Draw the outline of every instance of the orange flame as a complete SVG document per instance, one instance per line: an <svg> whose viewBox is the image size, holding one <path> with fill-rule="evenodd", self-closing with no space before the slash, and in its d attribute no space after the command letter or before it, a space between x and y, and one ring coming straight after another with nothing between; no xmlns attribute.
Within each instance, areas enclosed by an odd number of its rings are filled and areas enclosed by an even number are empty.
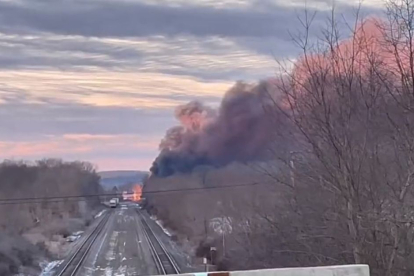
<svg viewBox="0 0 414 276"><path fill-rule="evenodd" d="M137 184L135 185L134 185L133 189L133 193L132 200L136 202L140 201L141 200L142 192L142 186Z"/></svg>

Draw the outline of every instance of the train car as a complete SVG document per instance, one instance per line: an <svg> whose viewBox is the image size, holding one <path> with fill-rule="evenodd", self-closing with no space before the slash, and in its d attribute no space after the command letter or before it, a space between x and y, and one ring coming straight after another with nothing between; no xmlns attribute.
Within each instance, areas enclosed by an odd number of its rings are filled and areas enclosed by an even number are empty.
<svg viewBox="0 0 414 276"><path fill-rule="evenodd" d="M116 208L118 204L118 199L116 198L114 198L109 201L109 206L112 208Z"/></svg>

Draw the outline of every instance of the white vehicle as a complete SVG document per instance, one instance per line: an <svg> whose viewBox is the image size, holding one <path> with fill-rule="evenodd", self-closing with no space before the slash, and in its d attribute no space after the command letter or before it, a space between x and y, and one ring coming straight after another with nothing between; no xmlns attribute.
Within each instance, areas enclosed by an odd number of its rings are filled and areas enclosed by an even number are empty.
<svg viewBox="0 0 414 276"><path fill-rule="evenodd" d="M109 203L110 207L112 208L116 208L118 204L118 199L114 198L110 200Z"/></svg>
<svg viewBox="0 0 414 276"><path fill-rule="evenodd" d="M68 242L74 242L75 241L80 237L78 236L71 235L67 237L66 240Z"/></svg>
<svg viewBox="0 0 414 276"><path fill-rule="evenodd" d="M68 242L73 242L77 240L82 236L83 232L84 231L78 231L74 233L73 233L69 236L66 238L67 243Z"/></svg>

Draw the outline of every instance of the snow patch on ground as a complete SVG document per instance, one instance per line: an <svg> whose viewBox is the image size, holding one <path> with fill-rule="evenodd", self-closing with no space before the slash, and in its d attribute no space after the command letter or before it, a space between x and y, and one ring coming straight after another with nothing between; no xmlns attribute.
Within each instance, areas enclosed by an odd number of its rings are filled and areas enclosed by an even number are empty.
<svg viewBox="0 0 414 276"><path fill-rule="evenodd" d="M127 265L121 265L121 266L115 269L114 268L109 266L104 268L99 266L96 267L93 272L100 272L99 275L108 276L120 276L137 275L137 274L134 267L127 267Z"/></svg>
<svg viewBox="0 0 414 276"><path fill-rule="evenodd" d="M164 227L162 224L163 223L159 220L155 220L155 221L160 227L167 236L172 237L172 234L166 229Z"/></svg>
<svg viewBox="0 0 414 276"><path fill-rule="evenodd" d="M111 236L110 239L109 245L109 249L106 255L106 259L107 261L111 261L115 259L115 248L117 244L117 241L119 233L120 232L114 231Z"/></svg>
<svg viewBox="0 0 414 276"><path fill-rule="evenodd" d="M106 267L108 268L105 268L105 276L112 276L112 271L114 270L110 267Z"/></svg>
<svg viewBox="0 0 414 276"><path fill-rule="evenodd" d="M120 266L116 271L115 270L114 276L125 276L126 274L127 266L125 265Z"/></svg>
<svg viewBox="0 0 414 276"><path fill-rule="evenodd" d="M101 217L106 211L107 210L103 210L96 215L95 215L94 219L95 217L95 219Z"/></svg>
<svg viewBox="0 0 414 276"><path fill-rule="evenodd" d="M63 261L64 260L58 260L47 263L48 262L46 262L39 265L43 268L41 274L38 276L52 276L54 273L54 268L60 265Z"/></svg>
<svg viewBox="0 0 414 276"><path fill-rule="evenodd" d="M84 267L84 272L83 276L92 276L96 270L96 269L89 267Z"/></svg>
<svg viewBox="0 0 414 276"><path fill-rule="evenodd" d="M99 252L101 252L102 247L104 243L106 240L107 234L109 233L105 233L105 234L102 240L101 241L98 251ZM99 253L95 254L92 264L94 267L96 263L98 258Z"/></svg>
<svg viewBox="0 0 414 276"><path fill-rule="evenodd" d="M166 229L164 227L162 223L162 221L158 220L159 219L155 216L150 216L151 220L155 221L167 236L172 237L172 234Z"/></svg>

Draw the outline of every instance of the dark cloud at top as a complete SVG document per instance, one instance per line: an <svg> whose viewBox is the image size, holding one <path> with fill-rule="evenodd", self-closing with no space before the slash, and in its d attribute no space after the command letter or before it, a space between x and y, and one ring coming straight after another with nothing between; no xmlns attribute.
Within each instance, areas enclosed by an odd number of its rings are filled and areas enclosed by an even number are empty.
<svg viewBox="0 0 414 276"><path fill-rule="evenodd" d="M290 7L270 5L266 0L267 10L218 9L210 7L194 6L172 7L161 5L151 5L143 3L114 1L109 2L99 1L89 3L72 1L39 1L33 0L32 4L13 4L13 2L0 2L0 27L3 31L19 29L43 31L61 34L104 37L108 36L117 37L140 36L159 35L170 36L184 34L203 36L215 35L229 37L267 37L276 35L280 38L290 39L286 29L295 23L295 13L302 11ZM348 6L339 8L346 13L350 12L354 9ZM259 0L256 5L260 5Z"/></svg>

